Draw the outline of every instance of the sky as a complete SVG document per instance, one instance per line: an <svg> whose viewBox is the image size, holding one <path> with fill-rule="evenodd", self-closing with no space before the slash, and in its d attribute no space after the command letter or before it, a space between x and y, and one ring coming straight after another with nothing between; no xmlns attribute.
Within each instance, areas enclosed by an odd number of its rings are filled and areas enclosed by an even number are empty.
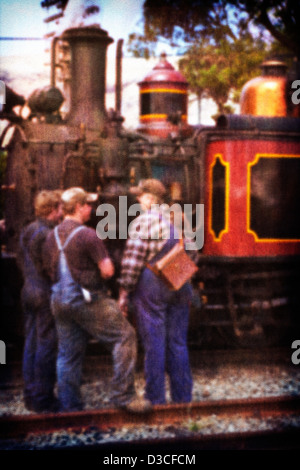
<svg viewBox="0 0 300 470"><path fill-rule="evenodd" d="M56 7L50 10L48 15L46 9L40 6L41 0L0 0L0 37L20 37L41 38L52 30L54 26L53 22L49 24L44 23L44 18L56 12ZM136 25L142 17L142 10L143 0L91 0L91 3L97 3L100 7L100 13L93 18L97 18L96 22L100 23L101 28L106 30L115 41L115 45L118 39L123 38L125 43L129 34L136 30ZM40 51L44 46L44 41L32 40L22 41L0 40L0 56L15 55L22 53ZM69 5L71 1L79 3L79 0L70 0Z"/></svg>
<svg viewBox="0 0 300 470"><path fill-rule="evenodd" d="M9 76L13 81L12 85L17 93L29 96L29 92L49 82L49 58L50 40L13 40L0 40L0 73L8 71ZM116 46L119 38L124 39L123 52L124 57L128 56L130 62L130 54L125 50L129 33L138 31L138 25L142 19L142 7L145 0L69 0L68 5L83 1L97 3L100 7L100 14L94 16L93 22L99 23L101 28L107 31L110 37L114 39L113 43L109 45L107 52L108 65L107 69L110 74L110 83L114 85ZM54 22L48 24L43 21L48 16L58 12L55 6L48 11L40 6L41 0L0 0L0 37L42 38L56 27ZM155 64L147 63L141 59L140 63L128 68L123 67L123 113L126 117L126 124L136 127L138 116L138 88L136 82L136 77L142 78L146 76ZM211 115L215 113L215 109L211 110L211 106L208 104L203 107L201 123L211 124ZM189 107L189 120L191 124L198 123L198 109L195 101ZM164 42L157 49L156 53L165 52L170 56L175 54L170 47L169 51ZM107 94L107 108L114 105L114 93Z"/></svg>

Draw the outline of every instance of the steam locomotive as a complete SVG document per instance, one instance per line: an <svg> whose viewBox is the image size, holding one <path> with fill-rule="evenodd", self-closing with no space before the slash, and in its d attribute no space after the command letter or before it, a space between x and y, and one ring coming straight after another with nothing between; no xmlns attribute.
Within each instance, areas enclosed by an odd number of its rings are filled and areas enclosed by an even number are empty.
<svg viewBox="0 0 300 470"><path fill-rule="evenodd" d="M11 90L11 105L3 109L0 118L10 121L1 136L1 151L6 157L6 169L2 183L6 236L2 252L2 265L4 269L5 329L1 339L9 343L20 324L17 301L22 281L15 264L20 229L33 219L33 200L37 192L43 189L64 189L75 185L100 194L98 203L108 202L118 208L119 196L129 195L130 185L136 185L142 178L159 178L167 187L170 204L204 205L204 245L198 256L199 271L193 280L194 296L191 315L190 344L237 345L242 346L276 344L282 340L291 343L299 329L299 287L300 230L298 213L300 161L300 129L299 106L292 106L286 95L287 83L282 63L272 62L264 65L264 76L247 83L242 92L240 115L220 116L215 126L189 126L187 117L188 82L163 56L151 72L139 83L140 97L140 123L135 132L125 130L121 114L121 41L117 48L116 109L107 111L105 105L106 57L107 47L112 41L107 32L98 27L69 28L52 41L50 87L34 91L27 101L31 114L25 119L15 113L13 107L24 100ZM108 240L107 245L117 266L122 252L122 240ZM63 92L56 86L58 65L63 80ZM68 111L64 116L60 109L64 102Z"/></svg>

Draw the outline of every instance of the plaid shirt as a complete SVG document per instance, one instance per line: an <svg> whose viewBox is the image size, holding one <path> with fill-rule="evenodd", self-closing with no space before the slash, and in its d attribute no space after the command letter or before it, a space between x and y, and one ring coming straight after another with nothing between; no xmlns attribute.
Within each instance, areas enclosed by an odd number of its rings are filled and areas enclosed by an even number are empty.
<svg viewBox="0 0 300 470"><path fill-rule="evenodd" d="M121 273L119 281L120 286L127 291L132 291L136 285L142 270L148 261L152 259L163 247L169 238L170 234L169 216L165 217L163 211L150 210L145 212L138 217L130 224L129 231L129 237L127 241L121 264Z"/></svg>

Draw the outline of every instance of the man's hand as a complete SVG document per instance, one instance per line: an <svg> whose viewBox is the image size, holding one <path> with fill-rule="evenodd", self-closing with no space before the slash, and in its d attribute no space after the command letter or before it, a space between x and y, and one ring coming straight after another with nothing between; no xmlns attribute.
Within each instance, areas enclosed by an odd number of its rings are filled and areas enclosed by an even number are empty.
<svg viewBox="0 0 300 470"><path fill-rule="evenodd" d="M128 296L127 292L123 289L120 289L119 297L118 302L119 307L123 315L123 316L127 317L128 313Z"/></svg>
<svg viewBox="0 0 300 470"><path fill-rule="evenodd" d="M99 271L100 269L101 276L103 279L107 279L111 278L114 274L114 266L110 258L105 258L98 263Z"/></svg>

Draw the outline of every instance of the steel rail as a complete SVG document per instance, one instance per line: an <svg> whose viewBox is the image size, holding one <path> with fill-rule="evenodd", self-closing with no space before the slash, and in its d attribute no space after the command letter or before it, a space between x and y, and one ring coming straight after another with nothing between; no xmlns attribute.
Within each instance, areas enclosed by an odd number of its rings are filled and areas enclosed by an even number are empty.
<svg viewBox="0 0 300 470"><path fill-rule="evenodd" d="M39 414L23 415L6 415L0 417L0 439L19 438L28 434L39 434L52 432L60 430L80 430L93 426L101 430L108 430L113 427L133 427L145 425L164 425L169 424L178 425L188 419L199 419L211 415L215 415L219 417L230 417L237 416L261 418L293 415L300 415L300 397L286 396L288 397L275 396L271 397L219 400L170 405L156 405L150 412L142 414L134 414L124 410L114 409L87 410L78 412L66 413Z"/></svg>

